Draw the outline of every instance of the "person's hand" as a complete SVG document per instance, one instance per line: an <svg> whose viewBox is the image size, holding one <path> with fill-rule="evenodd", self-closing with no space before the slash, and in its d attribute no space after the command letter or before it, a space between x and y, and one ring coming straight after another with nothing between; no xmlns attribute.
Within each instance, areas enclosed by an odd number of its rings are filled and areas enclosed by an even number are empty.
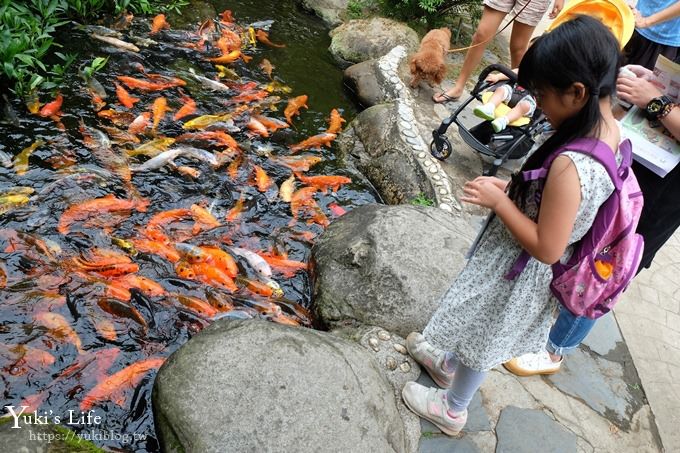
<svg viewBox="0 0 680 453"><path fill-rule="evenodd" d="M663 94L659 88L653 83L647 80L639 78L618 77L616 86L618 95L621 99L644 109L651 99L661 96Z"/></svg>
<svg viewBox="0 0 680 453"><path fill-rule="evenodd" d="M655 74L650 70L643 66L630 64L623 67L636 74L635 75L639 78L653 82L657 81Z"/></svg>
<svg viewBox="0 0 680 453"><path fill-rule="evenodd" d="M549 18L551 19L555 19L558 14L560 13L563 8L564 4L564 0L555 0L553 7L550 13L549 14Z"/></svg>
<svg viewBox="0 0 680 453"><path fill-rule="evenodd" d="M504 80L508 80L508 78L506 75L499 72L494 73L490 74L485 78L485 81L491 84L494 84L500 81Z"/></svg>
<svg viewBox="0 0 680 453"><path fill-rule="evenodd" d="M633 12L635 21L635 27L641 29L649 27L651 25L649 22L647 17L643 17L639 11L639 10L633 8Z"/></svg>
<svg viewBox="0 0 680 453"><path fill-rule="evenodd" d="M496 208L502 200L507 199L507 196L504 192L491 178L485 177L479 177L474 180L466 182L463 188L465 195L461 199L462 201L481 206L495 210Z"/></svg>

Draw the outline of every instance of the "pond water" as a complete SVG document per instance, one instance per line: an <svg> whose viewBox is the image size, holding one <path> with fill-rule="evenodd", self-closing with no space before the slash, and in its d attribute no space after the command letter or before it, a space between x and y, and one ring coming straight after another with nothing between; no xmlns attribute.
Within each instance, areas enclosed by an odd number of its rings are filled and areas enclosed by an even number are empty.
<svg viewBox="0 0 680 453"><path fill-rule="evenodd" d="M60 116L29 115L22 101L10 100L20 122L0 122L0 355L2 405L28 406L27 411L46 416L102 447L132 451L158 451L150 400L153 378L165 358L217 317L260 318L291 325L313 326L308 264L311 245L329 221L356 207L379 199L361 175L341 165L333 147L309 147L297 152L289 146L326 131L333 108L349 121L356 114L342 90L342 74L328 55L328 30L317 20L285 1L213 2L218 11L230 8L235 18L206 31L201 43L195 26L188 31L171 28L149 36L151 18L136 18L119 39L137 43L133 37L155 40L135 54L90 38L84 30L64 36L65 50L79 50L77 66L101 55L110 57L106 67L95 75L108 96L102 103L94 98L88 84L72 70L60 90L63 100ZM208 88L219 76L218 70L207 58L221 56L217 38L233 33L243 38L242 57L224 67L219 91ZM266 131L250 120L259 115L285 122L284 111L289 100L304 94L310 98L290 127ZM122 107L116 96L116 82L138 100L130 108ZM148 115L149 125L124 138L132 121ZM175 156L174 163L146 169L153 156ZM175 121L173 114L194 99L197 111ZM248 38L265 29L276 48ZM299 167L291 202L291 168L301 159L308 163ZM68 422L82 413L101 418L80 424ZM133 151L150 142L157 146L148 156ZM141 83L162 84L145 91L134 87ZM261 66L264 58L272 64L271 78ZM43 104L52 100L51 93L40 93ZM336 179L318 180L312 176L332 176ZM170 112L159 113L165 101Z"/></svg>

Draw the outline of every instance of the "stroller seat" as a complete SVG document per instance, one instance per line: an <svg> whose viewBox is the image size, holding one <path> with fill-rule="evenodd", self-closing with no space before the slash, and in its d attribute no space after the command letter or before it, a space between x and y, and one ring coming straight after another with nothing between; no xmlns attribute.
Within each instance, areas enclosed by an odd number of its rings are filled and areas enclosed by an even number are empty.
<svg viewBox="0 0 680 453"><path fill-rule="evenodd" d="M485 68L480 75L471 95L459 106L453 114L442 122L438 129L433 131L433 139L430 145L430 152L432 156L442 161L446 160L452 153L452 146L445 134L451 124L456 123L462 140L480 154L494 158L492 166L484 170L484 175L491 176L495 175L502 164L509 159L519 159L525 157L534 144L534 137L540 132L544 131L549 125L542 113L537 109L526 126L510 126L499 133L495 133L489 121L483 121L469 129L462 124L458 117L461 112L475 99L482 102L482 92L488 89L500 85L486 82L485 78L493 71L498 71L506 75L511 83L516 83L517 77L514 72L502 65L493 64Z"/></svg>

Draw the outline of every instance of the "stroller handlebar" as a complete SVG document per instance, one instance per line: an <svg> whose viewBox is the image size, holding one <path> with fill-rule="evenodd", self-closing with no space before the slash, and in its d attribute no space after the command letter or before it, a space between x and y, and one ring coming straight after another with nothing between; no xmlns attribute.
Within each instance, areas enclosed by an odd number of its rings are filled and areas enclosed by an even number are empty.
<svg viewBox="0 0 680 453"><path fill-rule="evenodd" d="M486 78L491 72L496 71L500 72L509 78L509 83L514 84L517 82L517 74L513 71L505 66L498 64L492 64L483 69L479 76L478 80L473 90L473 93L477 93L486 88L492 85L492 84L485 81Z"/></svg>

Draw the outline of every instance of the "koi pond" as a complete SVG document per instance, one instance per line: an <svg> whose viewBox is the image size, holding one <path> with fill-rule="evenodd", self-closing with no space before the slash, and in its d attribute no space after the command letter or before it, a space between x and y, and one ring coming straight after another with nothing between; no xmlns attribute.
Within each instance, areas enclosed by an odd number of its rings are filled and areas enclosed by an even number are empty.
<svg viewBox="0 0 680 453"><path fill-rule="evenodd" d="M150 400L153 379L164 359L217 317L263 318L280 323L310 327L315 323L309 311L311 291L307 267L312 243L330 221L357 206L379 200L363 177L339 163L332 142L355 111L342 91L342 74L326 51L330 42L322 22L286 2L251 0L236 3L213 1L217 11L232 10L179 30L161 19L136 17L115 30L96 27L73 30L63 40L67 51L78 51L79 58L58 93L41 93L38 101L12 100L0 128L0 357L2 405L27 406L25 412L61 423L101 447L118 451L158 451ZM88 80L76 68L96 57L109 57L107 65ZM68 416L84 423L65 424Z"/></svg>

